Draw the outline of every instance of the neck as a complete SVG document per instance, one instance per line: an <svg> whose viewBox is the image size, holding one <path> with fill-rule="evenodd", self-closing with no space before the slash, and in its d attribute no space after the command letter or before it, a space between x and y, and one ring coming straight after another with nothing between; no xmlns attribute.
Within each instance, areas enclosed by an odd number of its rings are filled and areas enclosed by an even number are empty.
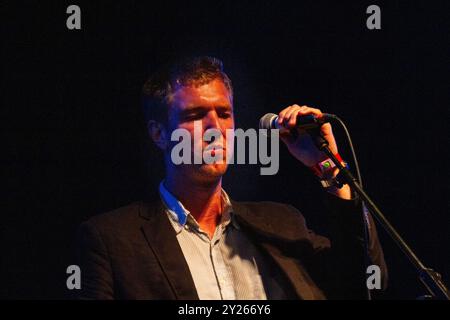
<svg viewBox="0 0 450 320"><path fill-rule="evenodd" d="M178 175L174 176L168 175L165 180L165 186L183 205L189 211L199 224L202 229L212 238L217 225L219 223L222 211L222 201L221 190L222 192L221 177L216 181L209 183L196 183L183 178L182 175Z"/></svg>

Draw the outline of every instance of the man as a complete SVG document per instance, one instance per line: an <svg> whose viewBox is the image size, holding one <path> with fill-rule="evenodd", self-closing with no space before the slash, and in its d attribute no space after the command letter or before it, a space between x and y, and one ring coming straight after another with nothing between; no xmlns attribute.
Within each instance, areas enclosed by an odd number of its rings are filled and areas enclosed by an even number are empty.
<svg viewBox="0 0 450 320"><path fill-rule="evenodd" d="M166 176L159 186L160 200L152 203L138 202L106 214L93 217L80 227L82 284L81 298L104 299L305 299L364 298L366 291L362 214L359 201L353 198L349 185L339 187L332 185L326 188L330 210L329 215L334 230L331 241L309 230L301 213L291 206L272 202L234 202L222 188L222 178L227 168L227 161L208 163L175 165L171 157L171 151L177 142L171 141L171 133L177 129L185 129L204 149L222 153L226 159L226 129L234 129L233 91L230 79L223 71L221 62L214 58L199 56L162 69L151 77L144 86L144 109L150 137L164 154ZM285 133L281 137L293 156L306 166L313 168L320 178L332 181L339 169L316 166L328 158L314 146L309 135L304 132ZM279 112L279 124L291 129L295 127L297 116L310 114L320 117L322 111L307 106L291 105ZM372 263L379 266L385 279L386 267L374 224L369 216L370 236L369 252ZM194 136L195 123L202 125L202 133L210 128L222 132L221 141L205 142L202 136ZM321 131L334 153L339 154L330 124L323 124Z"/></svg>

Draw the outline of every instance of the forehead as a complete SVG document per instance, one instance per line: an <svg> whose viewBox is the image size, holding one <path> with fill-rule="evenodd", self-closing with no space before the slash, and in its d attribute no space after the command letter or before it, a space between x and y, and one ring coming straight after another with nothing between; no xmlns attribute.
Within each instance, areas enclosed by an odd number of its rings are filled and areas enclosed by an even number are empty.
<svg viewBox="0 0 450 320"><path fill-rule="evenodd" d="M183 109L191 107L206 106L204 107L225 106L231 106L232 104L230 93L222 80L215 79L205 84L197 86L182 86L176 90L172 97L173 106L179 109Z"/></svg>

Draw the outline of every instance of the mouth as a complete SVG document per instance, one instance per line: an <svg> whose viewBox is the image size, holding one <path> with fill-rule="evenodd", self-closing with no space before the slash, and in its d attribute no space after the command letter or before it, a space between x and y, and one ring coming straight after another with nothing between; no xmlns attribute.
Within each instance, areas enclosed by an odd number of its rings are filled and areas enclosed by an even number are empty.
<svg viewBox="0 0 450 320"><path fill-rule="evenodd" d="M224 149L222 145L209 145L205 148L204 153L209 154L213 157L219 156L220 157L223 159L225 151L225 147Z"/></svg>
<svg viewBox="0 0 450 320"><path fill-rule="evenodd" d="M205 152L224 151L226 149L222 147L224 146L218 145L210 145L206 147L204 151Z"/></svg>

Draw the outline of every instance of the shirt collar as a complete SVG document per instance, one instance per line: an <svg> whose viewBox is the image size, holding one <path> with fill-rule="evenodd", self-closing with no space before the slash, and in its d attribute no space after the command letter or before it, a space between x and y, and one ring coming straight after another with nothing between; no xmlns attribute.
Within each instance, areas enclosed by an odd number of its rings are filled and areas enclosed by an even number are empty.
<svg viewBox="0 0 450 320"><path fill-rule="evenodd" d="M160 181L159 190L160 196L171 218L176 224L176 229L177 233L181 231L186 224L190 225L198 229L199 226L196 220L177 198L171 193L167 189L164 185L164 181ZM239 227L236 221L233 216L232 204L227 193L222 189L221 193L224 206L222 214L221 223L223 230L231 221L234 227L238 229Z"/></svg>

